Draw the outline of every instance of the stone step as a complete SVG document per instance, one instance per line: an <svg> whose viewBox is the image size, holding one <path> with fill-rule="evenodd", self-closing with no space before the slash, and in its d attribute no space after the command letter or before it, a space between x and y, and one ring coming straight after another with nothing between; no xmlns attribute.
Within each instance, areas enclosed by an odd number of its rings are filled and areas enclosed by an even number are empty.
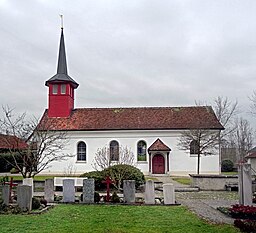
<svg viewBox="0 0 256 233"><path fill-rule="evenodd" d="M175 192L199 192L199 188L197 187L176 187L175 190Z"/></svg>
<svg viewBox="0 0 256 233"><path fill-rule="evenodd" d="M175 192L199 192L199 188L197 187L175 187ZM158 187L157 189L156 187L156 190L161 191L163 191L163 188L162 187Z"/></svg>

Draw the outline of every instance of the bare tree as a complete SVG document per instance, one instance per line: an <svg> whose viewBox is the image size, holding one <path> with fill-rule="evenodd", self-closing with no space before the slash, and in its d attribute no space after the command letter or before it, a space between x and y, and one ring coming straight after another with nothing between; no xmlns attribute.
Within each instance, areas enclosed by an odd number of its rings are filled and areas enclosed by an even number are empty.
<svg viewBox="0 0 256 233"><path fill-rule="evenodd" d="M92 165L95 170L102 170L109 167L113 165L121 164L134 165L134 155L132 151L127 147L119 146L117 150L113 152L109 146L104 146L106 147L100 148L98 149L93 160L93 164ZM113 155L112 153L114 153L114 157Z"/></svg>
<svg viewBox="0 0 256 233"><path fill-rule="evenodd" d="M236 129L233 123L234 116L237 114L237 102L233 103L226 98L218 96L214 101L214 105L213 109L218 120L227 131L223 133L219 130L196 129L186 130L182 132L178 143L178 147L183 150L189 150L193 154L197 154L197 174L200 174L200 159L202 155L206 155L204 156L215 154L219 148L222 141L230 134ZM201 102L196 102L197 105L201 105Z"/></svg>
<svg viewBox="0 0 256 233"><path fill-rule="evenodd" d="M235 122L235 118L238 113L238 103L237 101L233 102L229 101L227 97L223 98L225 97L218 96L214 101L213 108L216 116L219 121L225 129L220 133L221 141L225 140L228 136L229 135L235 130L236 126Z"/></svg>
<svg viewBox="0 0 256 233"><path fill-rule="evenodd" d="M237 119L236 120L235 125L236 125L235 129L231 135L229 137L229 141L237 150L237 154L236 152L237 157L237 161L243 161L249 150L252 148L254 135L253 130L248 120L241 118Z"/></svg>
<svg viewBox="0 0 256 233"><path fill-rule="evenodd" d="M253 91L253 93L251 97L249 97L249 98L251 102L251 107L250 105L251 111L251 113L254 115L256 115L256 91Z"/></svg>
<svg viewBox="0 0 256 233"><path fill-rule="evenodd" d="M192 129L194 130L190 130L184 131L182 132L180 138L179 137L178 147L183 150L189 150L191 154L196 154L197 156L197 174L200 174L200 159L202 155L206 155L205 156L214 154L217 150L219 147L219 135L220 135L219 131L214 130L196 129Z"/></svg>
<svg viewBox="0 0 256 233"><path fill-rule="evenodd" d="M9 144L7 153L13 159L9 160L7 156L3 156L7 162L14 168L21 173L23 177L33 177L37 174L46 169L50 167L50 163L54 161L60 161L72 156L67 154L63 154L63 150L68 141L68 139L65 132L50 131L51 126L51 122L40 122L35 119L27 121L25 117L27 115L24 113L16 118L13 114L13 110L8 107L3 107L4 118L0 120L1 128L1 133L6 134L5 142L8 146ZM21 140L26 142L26 147L19 147ZM18 139L15 141L12 139L14 138ZM14 147L13 144L17 144Z"/></svg>

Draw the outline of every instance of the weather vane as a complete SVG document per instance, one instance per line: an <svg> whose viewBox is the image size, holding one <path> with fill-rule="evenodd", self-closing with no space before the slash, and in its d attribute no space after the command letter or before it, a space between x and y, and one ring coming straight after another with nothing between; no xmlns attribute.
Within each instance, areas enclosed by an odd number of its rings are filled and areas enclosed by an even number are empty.
<svg viewBox="0 0 256 233"><path fill-rule="evenodd" d="M61 22L61 29L63 29L63 16L64 15L60 14Z"/></svg>

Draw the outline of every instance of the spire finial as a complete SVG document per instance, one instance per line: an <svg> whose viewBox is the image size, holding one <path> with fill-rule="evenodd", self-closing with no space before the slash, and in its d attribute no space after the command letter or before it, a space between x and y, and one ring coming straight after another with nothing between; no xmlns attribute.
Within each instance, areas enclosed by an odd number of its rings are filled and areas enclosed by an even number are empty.
<svg viewBox="0 0 256 233"><path fill-rule="evenodd" d="M61 22L61 29L63 29L63 16L64 15L60 14Z"/></svg>

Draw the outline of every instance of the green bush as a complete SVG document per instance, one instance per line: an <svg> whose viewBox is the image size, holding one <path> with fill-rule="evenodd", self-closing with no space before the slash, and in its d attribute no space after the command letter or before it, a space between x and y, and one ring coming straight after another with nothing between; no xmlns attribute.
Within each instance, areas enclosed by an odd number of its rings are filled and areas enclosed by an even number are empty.
<svg viewBox="0 0 256 233"><path fill-rule="evenodd" d="M110 178L116 182L116 186L119 188L122 188L123 186L123 180L135 180L135 184L136 188L145 183L145 178L143 173L137 168L130 165L121 164L117 165L114 165L108 168L103 170L104 177L109 176L110 176Z"/></svg>
<svg viewBox="0 0 256 233"><path fill-rule="evenodd" d="M96 190L103 189L106 185L101 182L105 179L105 178L102 171L91 171L93 172L88 172L81 175L79 176L82 177L93 178L95 182L95 188Z"/></svg>
<svg viewBox="0 0 256 233"><path fill-rule="evenodd" d="M111 202L114 203L120 203L120 198L117 194L115 191L111 197Z"/></svg>
<svg viewBox="0 0 256 233"><path fill-rule="evenodd" d="M33 197L32 200L32 209L35 210L40 208L41 204L40 205L40 200L37 198Z"/></svg>
<svg viewBox="0 0 256 233"><path fill-rule="evenodd" d="M101 198L100 194L98 192L94 192L94 201L95 203L99 203Z"/></svg>
<svg viewBox="0 0 256 233"><path fill-rule="evenodd" d="M82 177L93 178L95 181L95 189L97 190L101 190L106 188L106 184L101 182L107 178L105 177L109 176L114 182L115 180L115 187L122 188L123 184L123 180L135 180L135 185L137 189L140 185L145 183L145 178L143 173L137 168L130 165L120 164L118 165L114 165L101 171L94 171L85 173L79 176Z"/></svg>
<svg viewBox="0 0 256 233"><path fill-rule="evenodd" d="M47 200L43 198L40 199L40 204L42 204L45 208L47 205Z"/></svg>
<svg viewBox="0 0 256 233"><path fill-rule="evenodd" d="M234 163L230 160L223 160L221 166L221 171L224 172L232 172L234 167Z"/></svg>

